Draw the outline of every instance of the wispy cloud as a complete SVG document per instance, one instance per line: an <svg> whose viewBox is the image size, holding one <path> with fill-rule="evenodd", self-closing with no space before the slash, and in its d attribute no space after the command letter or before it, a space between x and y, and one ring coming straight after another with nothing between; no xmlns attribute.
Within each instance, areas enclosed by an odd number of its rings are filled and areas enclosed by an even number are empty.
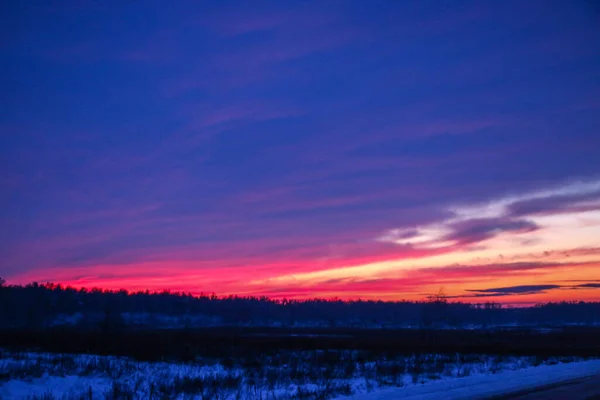
<svg viewBox="0 0 600 400"><path fill-rule="evenodd" d="M448 219L420 227L405 229L392 229L377 239L396 243L438 247L451 244L471 245L484 242L497 236L515 235L535 232L547 228L540 216L585 213L591 211L600 211L600 202L589 202L590 198L597 201L600 188L600 181L587 181L568 184L548 190L543 190L517 195L509 196L483 204L476 204L468 206L450 207L447 211L452 215Z"/></svg>
<svg viewBox="0 0 600 400"><path fill-rule="evenodd" d="M533 199L517 201L511 204L507 208L509 214L516 217L532 215L544 215L562 213L593 211L600 209L600 191L593 191L593 187L591 192L584 192L583 194L550 196L533 198Z"/></svg>
<svg viewBox="0 0 600 400"><path fill-rule="evenodd" d="M467 244L478 243L498 235L509 233L513 234L534 232L539 229L538 225L531 221L514 219L490 218L483 218L479 219L474 219L464 220L450 225L451 232L442 239L451 241L461 244Z"/></svg>
<svg viewBox="0 0 600 400"><path fill-rule="evenodd" d="M519 294L518 295L541 293L544 293L548 291L554 289L558 289L562 287L559 285L554 285L548 284L546 285L523 285L508 287L494 288L473 290L466 290L469 292L475 292L474 296L488 297L489 296L503 296Z"/></svg>
<svg viewBox="0 0 600 400"><path fill-rule="evenodd" d="M597 289L595 288L600 288L600 283L584 283L586 284L581 284L569 287L572 288L583 289L592 288Z"/></svg>
<svg viewBox="0 0 600 400"><path fill-rule="evenodd" d="M482 289L467 289L466 292L474 294L469 294L457 296L456 297L467 299L470 297L491 297L514 296L540 294L544 294L551 291L565 289L569 290L592 289L596 289L600 288L600 284L596 283L583 283L585 284L571 285L543 284L523 285L505 287Z"/></svg>
<svg viewBox="0 0 600 400"><path fill-rule="evenodd" d="M455 5L348 2L245 3L235 0L231 3L125 2L114 7L100 2L69 1L53 5L16 2L8 19L28 24L2 24L3 59L10 68L2 77L1 103L7 111L0 118L0 274L11 279L51 279L97 285L210 287L223 293L380 295L385 298L413 297L445 283L454 296L472 290L539 284L585 285L597 278L600 199L597 126L598 72L598 50L588 40L598 34L598 25L573 4L469 4ZM584 287L519 296L591 298L598 292Z"/></svg>

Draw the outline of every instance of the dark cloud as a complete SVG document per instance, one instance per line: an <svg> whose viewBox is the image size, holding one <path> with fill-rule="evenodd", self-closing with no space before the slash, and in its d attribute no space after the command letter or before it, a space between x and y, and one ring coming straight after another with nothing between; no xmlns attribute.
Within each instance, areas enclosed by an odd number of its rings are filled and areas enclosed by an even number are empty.
<svg viewBox="0 0 600 400"><path fill-rule="evenodd" d="M586 283L572 286L553 284L531 285L522 285L496 288L480 289L466 290L474 294L463 296L455 296L458 297L497 297L513 295L525 295L545 293L548 291L559 289L569 289L573 290L582 289L591 289L600 288L600 283Z"/></svg>
<svg viewBox="0 0 600 400"><path fill-rule="evenodd" d="M508 206L508 214L513 217L521 217L525 216L550 214L560 212L578 212L596 210L600 209L600 191L594 193L566 196L553 196L515 202ZM596 203L588 203L591 201L599 201Z"/></svg>
<svg viewBox="0 0 600 400"><path fill-rule="evenodd" d="M600 288L600 283L584 283L586 284L582 284L574 286L574 288L584 289L585 288Z"/></svg>
<svg viewBox="0 0 600 400"><path fill-rule="evenodd" d="M513 233L521 233L530 232L540 229L534 222L520 219L500 218L480 218L461 221L450 226L453 232L446 236L444 240L451 240L463 244L477 243L491 238L502 233L510 232Z"/></svg>
<svg viewBox="0 0 600 400"><path fill-rule="evenodd" d="M561 288L560 285L547 284L549 285L524 285L505 287L484 289L472 290L467 290L470 292L483 293L485 294L490 293L507 294L505 295L514 294L527 294L547 291L548 290Z"/></svg>

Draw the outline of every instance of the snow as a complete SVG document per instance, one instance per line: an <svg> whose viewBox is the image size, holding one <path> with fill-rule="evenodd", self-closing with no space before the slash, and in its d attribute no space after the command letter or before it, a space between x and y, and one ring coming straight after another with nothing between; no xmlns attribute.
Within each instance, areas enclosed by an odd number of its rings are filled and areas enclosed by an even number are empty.
<svg viewBox="0 0 600 400"><path fill-rule="evenodd" d="M453 378L429 382L418 386L397 388L390 388L378 390L375 392L337 398L341 400L392 400L396 399L417 400L436 400L441 398L451 400L473 399L479 397L487 397L500 395L534 387L544 386L554 383L600 374L600 360L593 360L565 364L549 365L544 365L513 371L508 371L490 375L482 375L459 378Z"/></svg>
<svg viewBox="0 0 600 400"><path fill-rule="evenodd" d="M362 400L404 399L472 398L484 392L486 396L493 390L517 390L553 381L600 372L600 361L572 362L578 358L570 357L549 359L544 362L558 365L545 365L531 368L532 363L542 362L534 357L501 357L486 355L457 356L453 357L434 354L402 357L394 360L373 360L357 362L352 351L341 352L335 368L328 373L316 359L317 352L293 352L284 356L285 364L273 358L261 358L256 366L244 366L238 363L221 364L226 360L202 359L187 363L167 362L144 362L125 357L78 354L62 354L4 351L0 348L0 399L53 398L63 400L86 398L112 398L115 391L128 392L133 399L148 399L161 394L174 399L191 399L212 398L211 385L219 390L219 398L226 400L267 398L277 400L304 397L311 393L324 397L357 394L343 399ZM401 366L395 374L388 369L390 365ZM561 361L570 361L566 364L556 364Z"/></svg>
<svg viewBox="0 0 600 400"><path fill-rule="evenodd" d="M111 386L111 380L107 378L102 378L75 376L67 376L63 377L46 375L41 378L34 379L30 381L18 380L13 380L9 381L0 387L0 399L24 399L35 396L39 396L50 393L59 398L72 396L74 398L83 393L88 393L91 387L93 393L103 393L108 391Z"/></svg>

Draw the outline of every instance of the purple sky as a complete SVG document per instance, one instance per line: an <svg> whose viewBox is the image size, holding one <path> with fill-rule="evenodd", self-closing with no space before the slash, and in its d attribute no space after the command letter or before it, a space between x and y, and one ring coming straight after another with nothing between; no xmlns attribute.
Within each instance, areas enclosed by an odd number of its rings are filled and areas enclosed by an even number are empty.
<svg viewBox="0 0 600 400"><path fill-rule="evenodd" d="M23 1L2 1L0 35L0 275L13 282L51 280L77 284L155 288L162 286L223 293L271 293L312 296L346 293L388 298L427 291L431 287L456 285L445 279L442 265L473 264L476 256L455 259L453 255L484 248L498 256L498 237L523 235L541 251L569 251L593 248L598 227L600 163L600 5L591 1L273 1ZM475 206L511 198L511 205L500 214L457 217L456 208ZM405 287L400 281L406 268L441 267L437 275ZM560 290L544 274L514 278L514 286L544 285L542 291ZM507 283L473 271L474 286L460 291L497 289ZM346 267L365 267L379 284L364 284L366 273L339 275ZM414 266L392 266L383 272L377 263L420 259ZM562 234L584 233L563 246L557 238ZM333 270L322 278L293 274ZM581 279L594 280L596 271L590 267ZM583 183L566 194L560 191L576 182ZM255 271L262 271L257 282L247 282ZM585 232L572 221L593 225ZM447 254L447 262L427 259ZM562 216L563 226L547 215Z"/></svg>

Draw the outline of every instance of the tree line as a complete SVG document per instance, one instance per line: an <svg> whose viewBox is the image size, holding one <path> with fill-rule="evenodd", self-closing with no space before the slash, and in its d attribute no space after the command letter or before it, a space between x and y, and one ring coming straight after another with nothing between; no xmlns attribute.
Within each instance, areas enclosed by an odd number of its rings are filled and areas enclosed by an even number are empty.
<svg viewBox="0 0 600 400"><path fill-rule="evenodd" d="M422 328L441 327L446 328L485 327L507 325L534 326L593 325L600 324L600 302L554 302L519 308L503 307L496 303L476 304L450 301L442 296L433 296L422 301L390 301L356 300L346 301L338 299L275 300L265 297L239 296L217 296L213 294L194 295L190 293L165 291L157 292L75 288L54 283L18 285L8 285L0 277L0 329L47 329L59 326L73 326L89 329L118 329L128 327L148 327L163 328L172 327L241 326L326 327L407 327Z"/></svg>

